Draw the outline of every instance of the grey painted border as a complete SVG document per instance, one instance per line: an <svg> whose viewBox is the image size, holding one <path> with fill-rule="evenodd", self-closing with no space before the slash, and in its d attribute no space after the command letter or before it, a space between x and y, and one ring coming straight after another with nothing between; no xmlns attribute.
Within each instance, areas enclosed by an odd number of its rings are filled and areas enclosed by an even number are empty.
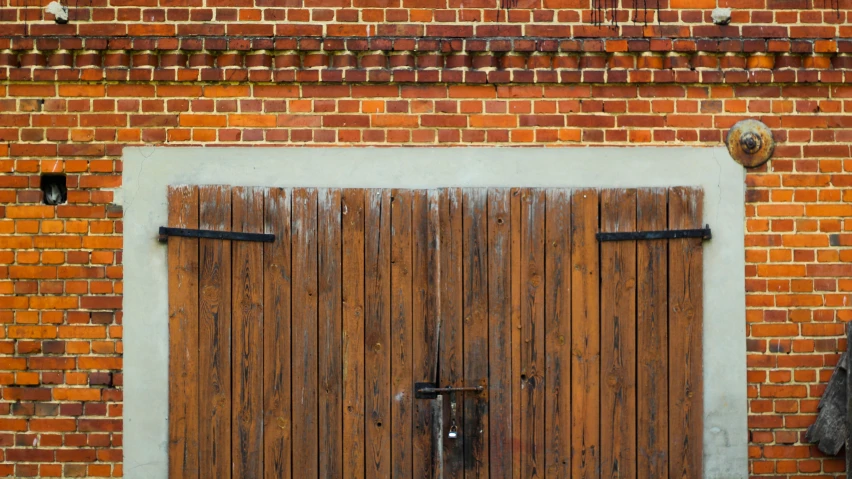
<svg viewBox="0 0 852 479"><path fill-rule="evenodd" d="M705 189L705 221L712 226L713 239L705 244L704 264L705 278L704 377L705 397L704 478L747 478L747 424L744 259L744 170L730 159L725 148L561 148L557 149L477 148L177 148L125 147L122 195L124 202L124 473L128 479L158 479L167 477L168 330L166 248L155 240L158 226L167 224L166 187L175 184L223 184L249 186L383 187L419 188L456 186L607 187L700 186Z"/></svg>

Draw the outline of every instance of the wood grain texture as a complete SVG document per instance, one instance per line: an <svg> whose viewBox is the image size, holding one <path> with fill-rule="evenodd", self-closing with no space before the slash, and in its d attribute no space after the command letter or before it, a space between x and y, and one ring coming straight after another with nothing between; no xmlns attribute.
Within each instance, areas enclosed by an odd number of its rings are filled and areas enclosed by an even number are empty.
<svg viewBox="0 0 852 479"><path fill-rule="evenodd" d="M636 241L611 241L600 243L601 293L601 467L602 477L625 479L636 478L636 305ZM634 232L636 227L636 190L610 189L600 192L601 232ZM656 298L643 298L644 301L652 301Z"/></svg>
<svg viewBox="0 0 852 479"><path fill-rule="evenodd" d="M463 395L464 435L464 478L489 478L489 419L488 396L489 341L488 332L488 234L487 190L483 188L472 188L463 190L462 206L463 224L463 299L464 383L467 387L482 386L487 389L480 394L468 393Z"/></svg>
<svg viewBox="0 0 852 479"><path fill-rule="evenodd" d="M204 372L204 380L199 382L199 417L204 419L199 421L199 477L216 477L229 478L231 469L231 295L231 242L211 239L199 239L200 270L199 275L199 370ZM199 190L200 213L199 228L220 231L231 231L231 189L225 186L201 186Z"/></svg>
<svg viewBox="0 0 852 479"><path fill-rule="evenodd" d="M545 270L545 416L545 458L546 476L552 478L568 478L571 472L571 282L571 203L570 192L565 189L548 189L546 193Z"/></svg>
<svg viewBox="0 0 852 479"><path fill-rule="evenodd" d="M511 226L510 189L489 189L487 201L488 279L488 308L489 364L488 371L489 459L490 477L499 478L507 478L512 476L513 443L512 438L512 411L511 340L512 336L511 325Z"/></svg>
<svg viewBox="0 0 852 479"><path fill-rule="evenodd" d="M521 399L522 391L521 387L522 362L521 358L522 326L521 318L522 286L521 267L522 259L521 255L522 215L522 190L514 187L511 191L510 206L511 218L510 222L511 254L511 350L510 356L511 360L512 428L513 453L512 478L517 479L522 479L522 464Z"/></svg>
<svg viewBox="0 0 852 479"><path fill-rule="evenodd" d="M668 309L667 259L668 240L651 240L637 242L637 433L637 476L641 478L655 478L666 479L668 475ZM667 229L667 197L665 188L653 189L640 189L637 193L637 231L656 231Z"/></svg>
<svg viewBox="0 0 852 479"><path fill-rule="evenodd" d="M263 425L264 444L263 453L265 479L292 478L291 449L291 343L291 192L280 188L272 188L267 191L264 212L264 233L275 234L275 242L264 244L264 311L263 334L263 402L264 416Z"/></svg>
<svg viewBox="0 0 852 479"><path fill-rule="evenodd" d="M341 207L341 189L323 189L318 192L318 286L319 290L318 307L319 322L318 332L319 356L318 360L319 382L319 477L342 477L343 443L342 408L343 389L342 382L343 375L342 344L342 236Z"/></svg>
<svg viewBox="0 0 852 479"><path fill-rule="evenodd" d="M674 478L696 478L701 476L702 467L703 409L702 359L703 291L702 287L703 269L702 241L698 239L679 239L669 241L669 354L669 477ZM690 188L671 188L669 192L669 211L668 224L670 229L689 229L701 227L703 212L703 191Z"/></svg>
<svg viewBox="0 0 852 479"><path fill-rule="evenodd" d="M318 225L318 193L316 189L294 189L292 201L292 343L291 347L292 391L292 439L293 475L304 479L318 477L318 360L317 356L318 342L318 277L316 232Z"/></svg>
<svg viewBox="0 0 852 479"><path fill-rule="evenodd" d="M169 309L169 375L170 379L169 398L169 477L199 478L198 445L199 421L198 318L198 276L199 272L198 255L198 239L173 237L168 239L168 262L169 266L168 283ZM198 228L198 210L199 198L197 186L176 186L168 189L168 223L170 227Z"/></svg>
<svg viewBox="0 0 852 479"><path fill-rule="evenodd" d="M232 243L233 264L232 275L232 447L232 477L249 479L260 478L263 474L263 436L262 432L263 404L263 350L262 346L263 330L263 247L262 243L241 241ZM237 187L232 190L232 230L238 232L263 233L264 191L259 188Z"/></svg>
<svg viewBox="0 0 852 479"><path fill-rule="evenodd" d="M462 247L463 235L462 226L461 189L452 188L443 191L440 211L441 273L440 284L441 304L440 347L440 386L445 387L462 387L464 382L463 363L463 304ZM464 474L464 419L462 398L457 394L444 396L443 461L443 478L461 478ZM458 437L450 440L447 435L454 423L458 430ZM452 405L455 401L455 413Z"/></svg>
<svg viewBox="0 0 852 479"><path fill-rule="evenodd" d="M412 286L413 348L413 382L434 382L437 377L437 354L440 305L439 285L440 271L439 210L439 195L437 191L413 190L412 209ZM420 479L440 477L440 445L438 441L442 433L435 419L441 420L436 410L438 401L415 400L413 415L412 459L413 477Z"/></svg>
<svg viewBox="0 0 852 479"><path fill-rule="evenodd" d="M367 479L389 477L391 448L390 437L391 428L390 419L391 342L390 335L390 247L391 213L389 189L371 189L366 191L365 216L365 254L365 315L364 319L365 355L365 404L366 418L365 423L366 475Z"/></svg>
<svg viewBox="0 0 852 479"><path fill-rule="evenodd" d="M571 377L572 407L571 435L572 439L572 479L600 478L600 336L598 246L595 234L598 229L598 194L596 190L582 189L572 191L571 259L572 263L572 348L573 352Z"/></svg>
<svg viewBox="0 0 852 479"><path fill-rule="evenodd" d="M545 271L544 245L545 231L545 191L538 189L524 189L521 198L521 223L520 266L519 271L521 292L520 312L521 336L520 350L521 372L519 384L521 390L519 443L521 459L521 475L525 478L544 477L544 437L545 421L544 386L545 356L544 351L545 329L544 319Z"/></svg>
<svg viewBox="0 0 852 479"><path fill-rule="evenodd" d="M347 478L363 478L365 473L365 407L364 322L365 306L364 275L365 271L364 256L365 234L364 226L365 194L363 190L355 189L346 189L342 193L343 250L343 395L343 476Z"/></svg>
<svg viewBox="0 0 852 479"><path fill-rule="evenodd" d="M408 190L393 190L391 206L391 378L391 478L398 479L412 477L412 450L413 390L414 380L412 374L413 370L412 261L412 227L413 193Z"/></svg>

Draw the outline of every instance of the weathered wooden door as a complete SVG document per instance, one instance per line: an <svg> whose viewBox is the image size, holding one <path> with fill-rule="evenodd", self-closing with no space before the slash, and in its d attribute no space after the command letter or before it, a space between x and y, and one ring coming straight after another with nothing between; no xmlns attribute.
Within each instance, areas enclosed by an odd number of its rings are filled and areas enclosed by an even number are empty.
<svg viewBox="0 0 852 479"><path fill-rule="evenodd" d="M702 192L686 188L624 190L508 189L445 189L433 190L200 187L179 186L169 189L169 226L191 229L273 234L273 242L183 237L169 238L170 358L170 476L176 478L534 478L667 478L700 477L702 450L702 264L700 239L599 242L595 233L700 228ZM459 392L428 399L415 398L414 384L426 381L440 387L482 387L482 391Z"/></svg>

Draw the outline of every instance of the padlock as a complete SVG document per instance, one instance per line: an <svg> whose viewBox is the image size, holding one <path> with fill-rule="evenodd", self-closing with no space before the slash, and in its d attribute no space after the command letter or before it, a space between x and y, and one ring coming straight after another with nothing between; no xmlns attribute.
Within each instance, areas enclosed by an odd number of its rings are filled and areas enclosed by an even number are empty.
<svg viewBox="0 0 852 479"><path fill-rule="evenodd" d="M456 425L452 425L449 430L448 435L448 439L456 439L458 436L458 432L457 427Z"/></svg>

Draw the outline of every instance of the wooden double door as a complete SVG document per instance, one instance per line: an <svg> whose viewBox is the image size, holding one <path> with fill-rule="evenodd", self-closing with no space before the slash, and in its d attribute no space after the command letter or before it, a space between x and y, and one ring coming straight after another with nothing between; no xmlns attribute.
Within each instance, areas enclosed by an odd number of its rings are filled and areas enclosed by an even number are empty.
<svg viewBox="0 0 852 479"><path fill-rule="evenodd" d="M177 186L169 189L169 226L190 229L272 234L272 242L186 237L169 237L170 363L169 471L172 478L599 478L701 477L702 450L702 264L700 239L599 242L595 233L700 228L702 191L688 188L615 190L506 188L413 190L381 189L248 188L221 186ZM442 394L433 399L416 398L415 383L482 389Z"/></svg>

